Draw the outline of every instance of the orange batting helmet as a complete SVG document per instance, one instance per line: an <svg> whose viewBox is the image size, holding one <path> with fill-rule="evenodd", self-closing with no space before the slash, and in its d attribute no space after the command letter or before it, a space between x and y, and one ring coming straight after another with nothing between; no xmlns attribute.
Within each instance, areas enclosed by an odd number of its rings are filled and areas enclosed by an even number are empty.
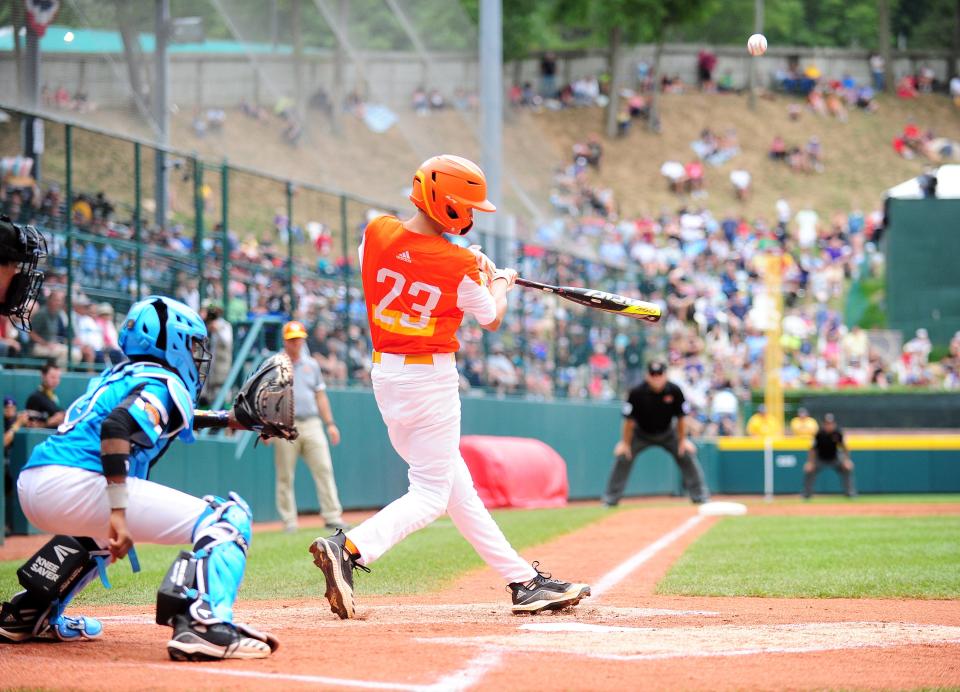
<svg viewBox="0 0 960 692"><path fill-rule="evenodd" d="M497 208L486 198L487 190L485 177L479 166L467 159L452 155L441 155L430 158L419 167L414 176L410 200L431 218L450 231L462 235L467 233L473 226L472 209L493 212Z"/></svg>

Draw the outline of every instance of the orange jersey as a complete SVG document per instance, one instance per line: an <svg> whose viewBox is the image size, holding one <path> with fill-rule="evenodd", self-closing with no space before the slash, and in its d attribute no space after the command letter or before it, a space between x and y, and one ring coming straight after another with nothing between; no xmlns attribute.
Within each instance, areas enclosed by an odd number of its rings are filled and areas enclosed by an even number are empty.
<svg viewBox="0 0 960 692"><path fill-rule="evenodd" d="M376 351L399 354L453 353L460 347L455 335L466 313L473 314L481 325L488 324L496 319L496 306L490 291L482 284L475 257L470 251L452 244L442 237L422 235L405 229L400 220L392 216L380 216L367 225L360 248L361 274L373 347Z"/></svg>

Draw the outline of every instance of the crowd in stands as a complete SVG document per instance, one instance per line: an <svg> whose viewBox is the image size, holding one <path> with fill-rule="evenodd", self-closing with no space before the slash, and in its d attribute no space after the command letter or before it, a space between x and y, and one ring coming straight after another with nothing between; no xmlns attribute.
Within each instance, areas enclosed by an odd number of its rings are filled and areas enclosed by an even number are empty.
<svg viewBox="0 0 960 692"><path fill-rule="evenodd" d="M596 182L604 164L603 139L593 134L573 146L569 161L555 170L550 201L555 215L536 229L536 242L515 247L519 272L550 283L585 285L662 303L667 309L662 327L649 330L636 322L573 306L543 293L517 289L502 333L488 334L469 321L459 335L462 389L541 399L573 397L612 400L641 378L648 355L666 356L670 379L680 384L692 406L697 433L733 432L740 405L762 384L766 313L764 263L774 261L782 268L785 303L782 344L786 359L781 378L785 388L911 385L960 389L960 332L952 340L948 357L932 364L930 340L922 329L896 352L872 342L867 331L845 325L841 313L846 283L882 267L878 244L883 222L880 211L838 210L826 217L805 200L780 199L771 213L775 223L705 207L704 166L726 164L741 152L736 131L705 129L691 145L694 156L664 163L661 170L678 197L676 209L632 217L623 216L612 189ZM354 260L334 255L330 230L319 221L292 228L279 211L273 229L256 238L227 233L231 272L225 297L219 280L220 230L215 228L204 244L205 274L201 277L189 264L197 254L191 232L179 226L160 227L145 222L140 232L152 251L144 258L142 292L169 293L202 312L217 329L221 344L236 343L226 328L260 315L300 319L309 327L308 348L331 384L369 384L370 349L363 298L356 280L345 286L344 271ZM88 369L117 360L116 320L135 292L131 246L113 242L133 239L132 220L102 193L80 191L68 210L58 185L37 186L23 161L3 159L0 204L13 218L60 230L68 213L80 235L74 250L80 287L71 298L74 341L66 344L65 253L61 237L52 238L49 276L31 337L0 324L0 356L31 355L64 361L67 354ZM558 85L555 58L544 56L538 89L528 82L509 91L514 106L595 106L603 103L607 83L599 76L586 76ZM872 109L872 86L859 86L846 79L820 86L820 75L808 72L807 105L816 114L844 120L848 108ZM821 171L823 153L815 137L801 147L777 137L768 154L798 172ZM652 84L649 66L637 66L635 87L625 92L624 132L632 119L645 117ZM317 249L317 263L301 261L294 270L292 306L287 289L286 235ZM412 94L411 107L423 115L459 104L423 87ZM702 90L724 90L714 78L716 60L707 54L698 58L698 77ZM295 144L299 125L292 103L280 102L274 114L284 122L284 137ZM934 138L914 127L903 132L902 151L929 156L923 142ZM729 175L735 197L750 195L750 171L735 168ZM272 115L245 102L240 109L248 117L267 121ZM674 91L686 88L679 78L664 76L659 87ZM322 110L330 107L325 94L312 97L311 106ZM210 111L199 114L209 132ZM363 109L359 95L350 107ZM795 118L804 110L794 103Z"/></svg>

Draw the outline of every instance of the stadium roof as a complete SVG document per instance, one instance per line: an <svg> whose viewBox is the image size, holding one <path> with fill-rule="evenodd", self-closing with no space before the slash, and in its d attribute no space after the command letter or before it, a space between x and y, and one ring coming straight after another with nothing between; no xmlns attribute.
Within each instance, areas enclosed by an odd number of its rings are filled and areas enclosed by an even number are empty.
<svg viewBox="0 0 960 692"><path fill-rule="evenodd" d="M123 44L119 31L104 29L93 29L50 25L40 43L41 53L90 54L122 54ZM171 53L243 54L248 53L270 53L289 54L291 50L290 46L278 44L275 48L271 43L247 43L230 40L207 40L201 43L171 43L167 49ZM0 51L12 52L14 47L13 42L13 26L0 27ZM146 53L152 53L154 49L154 35L150 33L139 33L139 40L142 50ZM25 29L20 32L23 38Z"/></svg>
<svg viewBox="0 0 960 692"><path fill-rule="evenodd" d="M936 198L941 199L960 199L960 165L944 165L935 170L937 179ZM886 197L898 199L922 199L924 195L921 185L921 175L916 178L910 179L887 190Z"/></svg>

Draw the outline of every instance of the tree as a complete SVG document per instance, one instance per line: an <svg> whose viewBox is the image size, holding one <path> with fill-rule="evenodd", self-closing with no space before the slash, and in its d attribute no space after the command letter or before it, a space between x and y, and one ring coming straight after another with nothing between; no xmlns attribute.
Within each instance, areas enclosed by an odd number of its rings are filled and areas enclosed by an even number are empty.
<svg viewBox="0 0 960 692"><path fill-rule="evenodd" d="M894 87L892 83L894 74L893 70L890 34L891 25L890 16L890 0L879 0L878 19L878 49L883 60L884 64L884 89L888 92L892 92Z"/></svg>
<svg viewBox="0 0 960 692"><path fill-rule="evenodd" d="M557 0L555 7L555 18L565 26L584 28L590 27L599 35L606 39L609 85L609 100L606 113L606 132L609 137L616 134L616 120L619 110L619 95L620 87L618 77L621 47L625 43L629 45L650 40L656 44L653 69L654 85L659 81L659 65L663 44L669 31L686 22L694 20L713 7L715 0L609 0L602 2L591 0ZM650 127L655 130L659 127L657 109L659 102L659 92L656 88L650 112Z"/></svg>

